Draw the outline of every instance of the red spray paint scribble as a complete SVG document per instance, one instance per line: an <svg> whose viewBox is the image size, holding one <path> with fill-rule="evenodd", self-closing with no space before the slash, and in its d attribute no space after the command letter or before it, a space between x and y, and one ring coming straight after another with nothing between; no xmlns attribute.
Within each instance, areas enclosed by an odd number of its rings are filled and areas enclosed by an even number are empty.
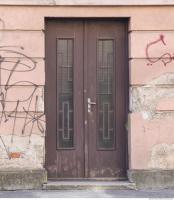
<svg viewBox="0 0 174 200"><path fill-rule="evenodd" d="M171 54L167 52L167 53L162 54L161 56L157 58L153 58L149 56L149 48L158 43L160 43L165 46L166 46L166 44L164 40L164 35L161 34L159 37L160 38L156 40L147 44L145 51L147 60L150 62L146 64L149 65L151 65L159 61L161 61L164 65L165 66L169 63L171 63L174 58Z"/></svg>

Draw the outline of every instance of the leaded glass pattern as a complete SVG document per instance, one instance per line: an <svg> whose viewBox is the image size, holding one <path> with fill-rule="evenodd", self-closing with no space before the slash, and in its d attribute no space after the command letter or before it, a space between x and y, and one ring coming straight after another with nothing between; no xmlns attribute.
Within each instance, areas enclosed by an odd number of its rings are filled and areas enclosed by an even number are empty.
<svg viewBox="0 0 174 200"><path fill-rule="evenodd" d="M97 144L99 149L110 149L114 148L115 143L114 126L114 107L113 103L114 97L113 91L114 84L113 86L114 74L114 40L110 39L99 39L97 42L97 123L97 133L98 131Z"/></svg>
<svg viewBox="0 0 174 200"><path fill-rule="evenodd" d="M60 148L69 148L73 147L73 39L57 39L57 88L58 110L58 114L57 133L58 131L57 138L57 147Z"/></svg>

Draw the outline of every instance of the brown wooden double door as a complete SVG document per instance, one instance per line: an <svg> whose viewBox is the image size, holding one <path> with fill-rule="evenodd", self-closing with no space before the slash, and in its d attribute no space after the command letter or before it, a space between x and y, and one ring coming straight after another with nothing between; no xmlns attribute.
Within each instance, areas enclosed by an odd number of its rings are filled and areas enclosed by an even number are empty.
<svg viewBox="0 0 174 200"><path fill-rule="evenodd" d="M46 90L45 94L46 110L46 168L48 172L48 177L51 178L107 177L120 178L126 176L127 145L125 124L127 120L127 74L127 56L126 58L127 46L126 41L127 29L126 22L106 19L101 20L97 19L48 19L46 22Z"/></svg>

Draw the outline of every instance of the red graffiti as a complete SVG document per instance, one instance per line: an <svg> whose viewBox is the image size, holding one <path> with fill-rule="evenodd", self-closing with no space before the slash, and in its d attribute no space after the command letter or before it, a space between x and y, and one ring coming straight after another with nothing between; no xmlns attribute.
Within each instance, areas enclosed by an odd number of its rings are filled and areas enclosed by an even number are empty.
<svg viewBox="0 0 174 200"><path fill-rule="evenodd" d="M147 44L145 51L147 60L150 62L146 64L149 65L151 65L159 61L161 61L164 65L165 66L169 63L171 63L174 58L174 56L173 56L169 53L167 52L156 58L153 58L153 57L149 55L149 48L150 48L157 44L158 43L159 45L159 43L164 46L166 46L166 42L164 40L164 35L161 34L159 37L160 38L156 40Z"/></svg>

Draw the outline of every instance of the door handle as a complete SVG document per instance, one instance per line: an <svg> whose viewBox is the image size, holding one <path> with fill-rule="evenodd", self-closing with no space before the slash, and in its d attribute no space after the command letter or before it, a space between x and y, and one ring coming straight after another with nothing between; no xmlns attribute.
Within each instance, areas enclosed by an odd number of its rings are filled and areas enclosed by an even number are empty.
<svg viewBox="0 0 174 200"><path fill-rule="evenodd" d="M89 99L88 97L87 101L88 105L88 113L92 112L91 111L91 109L92 105L96 105L96 102L92 102L90 97Z"/></svg>

